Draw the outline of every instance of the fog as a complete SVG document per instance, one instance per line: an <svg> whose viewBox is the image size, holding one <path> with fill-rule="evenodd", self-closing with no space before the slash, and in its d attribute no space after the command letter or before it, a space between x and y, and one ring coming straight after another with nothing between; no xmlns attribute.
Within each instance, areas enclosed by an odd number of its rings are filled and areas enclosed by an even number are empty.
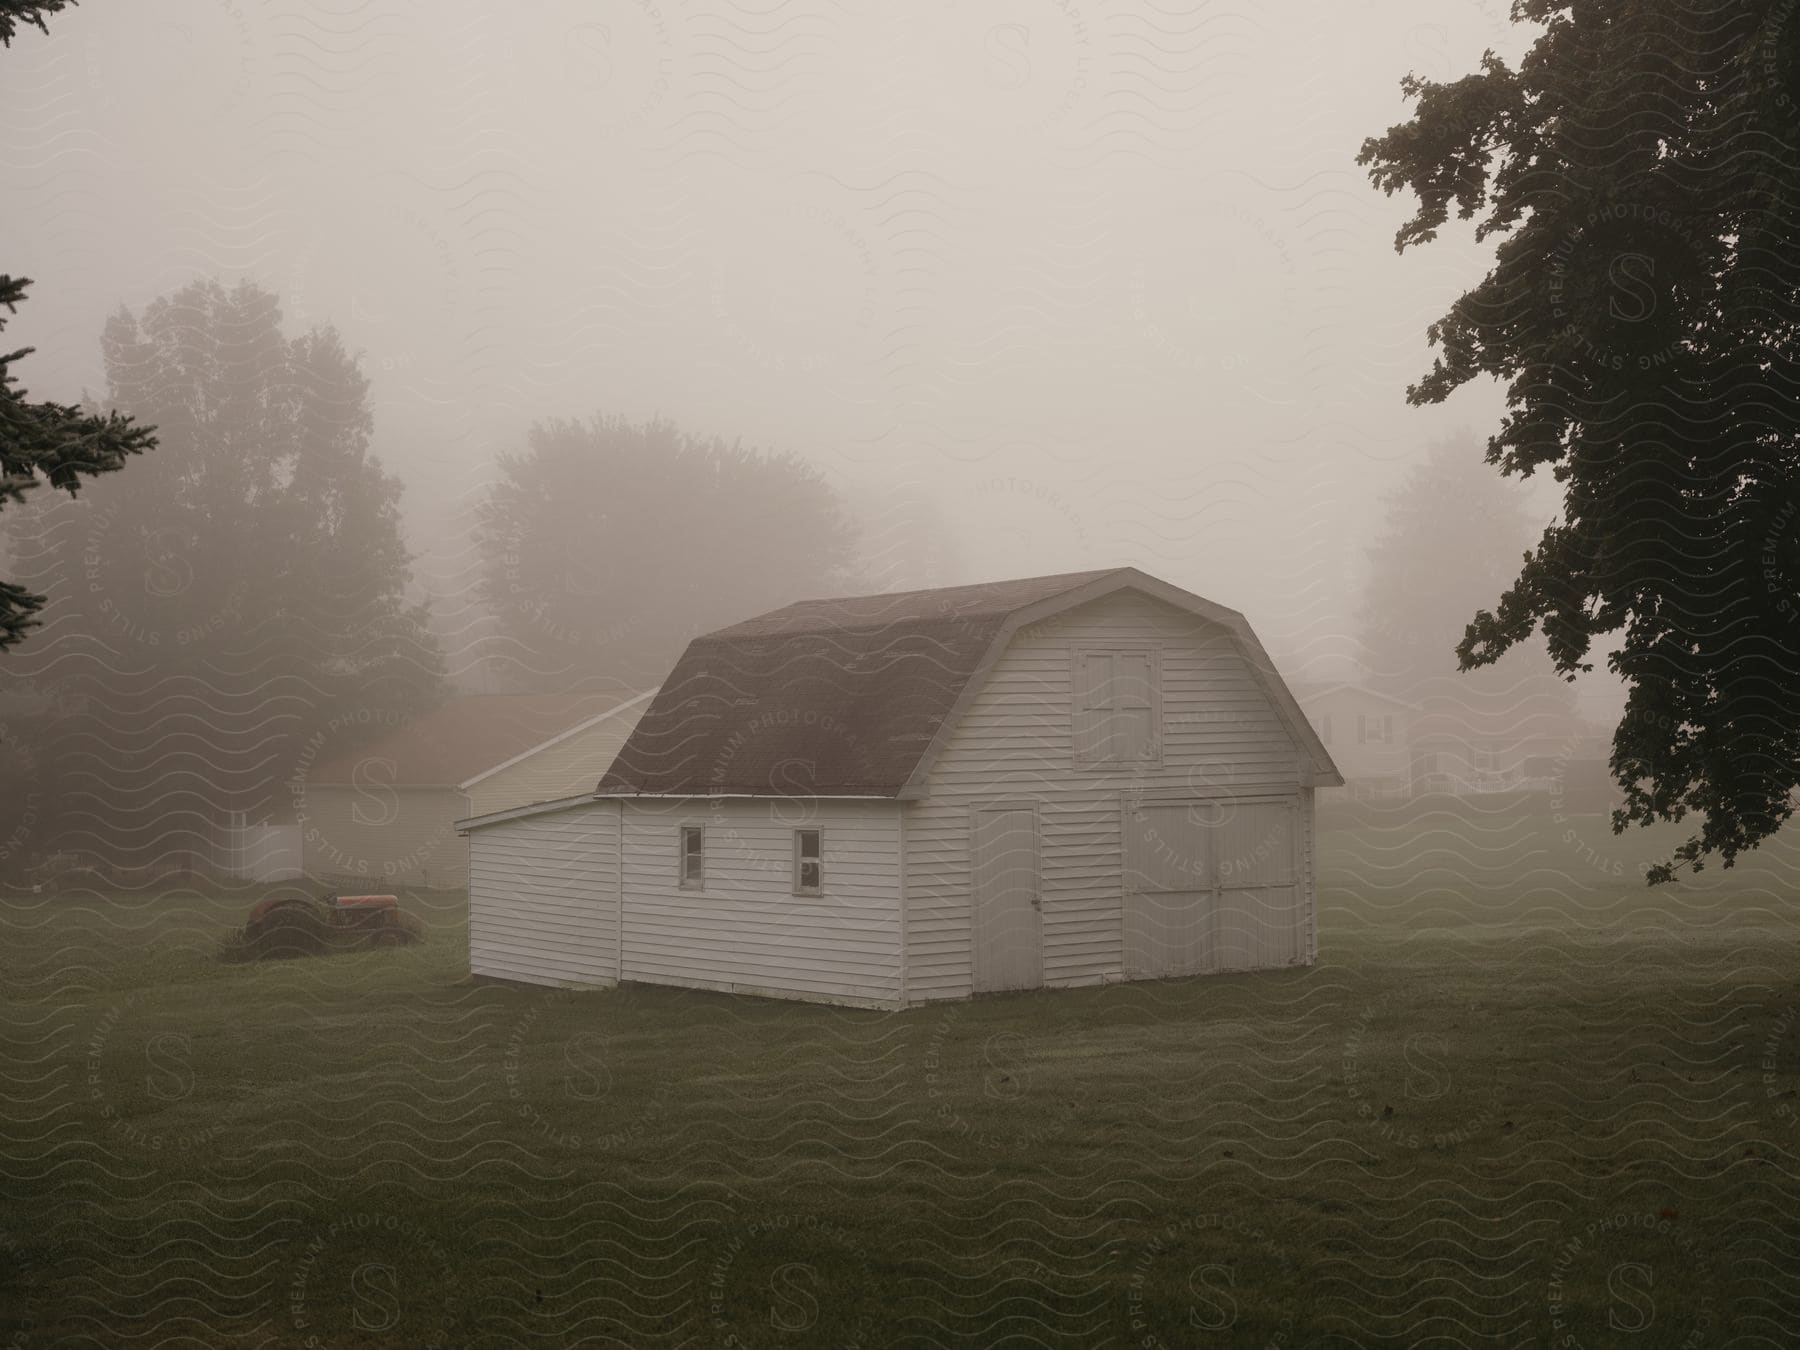
<svg viewBox="0 0 1800 1350"><path fill-rule="evenodd" d="M1466 234L1402 259L1391 242L1409 203L1380 197L1352 161L1363 138L1403 118L1402 75L1454 76L1491 48L1517 54L1501 0L1168 6L999 0L979 4L694 6L542 0L503 6L424 0L161 0L156 5L85 4L15 42L0 87L10 197L0 231L5 267L38 283L6 338L41 348L20 371L36 398L104 391L98 336L105 318L203 276L251 278L279 294L288 326L334 323L371 377L378 454L403 480L417 585L443 598L467 587L473 502L534 419L608 412L793 452L821 468L864 519L872 577L897 587L1131 564L1248 613L1286 670L1324 678L1354 654L1351 615L1384 495L1433 438L1491 429L1502 405L1494 388L1467 389L1445 408L1409 409L1403 390L1430 365L1424 329L1484 267ZM1493 492L1521 494L1548 520L1554 493L1494 478ZM1610 709L1610 688L1583 689L1588 712Z"/></svg>

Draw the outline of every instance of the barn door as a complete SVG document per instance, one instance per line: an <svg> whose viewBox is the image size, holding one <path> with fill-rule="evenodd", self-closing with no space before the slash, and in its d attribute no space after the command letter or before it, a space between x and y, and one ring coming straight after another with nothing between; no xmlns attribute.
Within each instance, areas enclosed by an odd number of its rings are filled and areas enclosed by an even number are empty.
<svg viewBox="0 0 1800 1350"><path fill-rule="evenodd" d="M971 813L973 881L973 991L980 992L1034 988L1042 984L1042 932L1038 876L1038 843L1035 811L1031 807L979 808Z"/></svg>
<svg viewBox="0 0 1800 1350"><path fill-rule="evenodd" d="M1196 973L1209 967L1213 960L1212 838L1205 805L1188 803L1145 803L1126 810L1124 966L1127 977L1150 977Z"/></svg>
<svg viewBox="0 0 1800 1350"><path fill-rule="evenodd" d="M1296 849L1296 805L1289 800L1206 800L1126 804L1123 952L1124 972L1129 979L1285 965L1300 960L1303 916Z"/></svg>
<svg viewBox="0 0 1800 1350"><path fill-rule="evenodd" d="M1291 964L1300 958L1302 919L1301 887L1297 884L1296 805L1282 800L1226 803L1215 833L1219 904L1217 916L1218 968L1224 970L1261 968Z"/></svg>

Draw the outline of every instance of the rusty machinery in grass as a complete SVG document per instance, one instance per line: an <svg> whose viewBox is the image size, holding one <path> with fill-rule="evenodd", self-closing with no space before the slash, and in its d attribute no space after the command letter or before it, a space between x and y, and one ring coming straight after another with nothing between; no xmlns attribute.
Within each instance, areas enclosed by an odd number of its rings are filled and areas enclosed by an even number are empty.
<svg viewBox="0 0 1800 1350"><path fill-rule="evenodd" d="M233 943L239 955L252 958L327 954L331 952L406 945L423 939L421 924L401 909L396 894L345 895L333 893L318 898L294 887L266 897L253 906Z"/></svg>

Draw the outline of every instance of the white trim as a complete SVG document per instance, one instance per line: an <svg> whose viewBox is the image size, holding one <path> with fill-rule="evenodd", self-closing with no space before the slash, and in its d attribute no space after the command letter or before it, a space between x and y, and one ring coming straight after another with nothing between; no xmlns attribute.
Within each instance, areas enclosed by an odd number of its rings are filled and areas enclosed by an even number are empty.
<svg viewBox="0 0 1800 1350"><path fill-rule="evenodd" d="M633 792L598 792L589 795L595 800L683 800L706 801L739 799L781 801L813 800L820 801L871 801L896 802L900 800L897 796L885 794L816 794L750 793L703 793L690 791L665 793Z"/></svg>
<svg viewBox="0 0 1800 1350"><path fill-rule="evenodd" d="M623 981L625 970L625 864L626 842L625 803L619 800L616 818L617 832L615 854L615 872L616 966L615 981Z"/></svg>
<svg viewBox="0 0 1800 1350"><path fill-rule="evenodd" d="M599 799L592 793L583 793L562 798L536 802L478 816L463 818L453 822L453 827L459 836L466 836L470 831L512 820L569 809Z"/></svg>
<svg viewBox="0 0 1800 1350"><path fill-rule="evenodd" d="M706 889L706 836L707 828L704 822L684 822L677 824L676 874L677 890L693 893L704 893ZM687 873L686 860L689 855L686 845L687 833L691 829L699 835L698 859L700 864L698 877L690 881Z"/></svg>
<svg viewBox="0 0 1800 1350"><path fill-rule="evenodd" d="M691 800L696 801L737 800L790 801L800 800L884 802L898 804L900 799L884 795L822 795L794 796L770 793L699 794L693 793L583 793L562 798L533 803L454 821L453 827L459 835L466 835L469 831L529 816L568 809L588 802L615 801L621 803L634 800ZM447 786L436 791L455 791Z"/></svg>
<svg viewBox="0 0 1800 1350"><path fill-rule="evenodd" d="M1146 767L1161 767L1164 761L1163 682L1163 647L1160 643L1142 642L1111 643L1097 640L1075 642L1070 646L1071 692L1071 761L1074 768L1109 772L1141 770ZM1138 759L1097 758L1083 755L1072 723L1085 710L1077 705L1076 691L1082 662L1095 654L1116 658L1123 655L1144 655L1149 657L1150 673L1148 701L1150 756Z"/></svg>
<svg viewBox="0 0 1800 1350"><path fill-rule="evenodd" d="M791 894L797 898L821 898L824 894L824 855L823 828L817 824L792 827ZM812 859L817 869L819 885L809 890L803 887L800 880L803 857L800 850L800 836L810 832L817 836L817 855Z"/></svg>
<svg viewBox="0 0 1800 1350"><path fill-rule="evenodd" d="M528 749L456 785L460 789L466 789L590 728L596 724L652 697L657 691L652 689L616 705L577 724L543 742Z"/></svg>
<svg viewBox="0 0 1800 1350"><path fill-rule="evenodd" d="M906 1007L910 1005L910 955L908 911L907 850L907 810L903 807L897 813L896 835L898 848L896 889L898 898L899 994L899 1006Z"/></svg>

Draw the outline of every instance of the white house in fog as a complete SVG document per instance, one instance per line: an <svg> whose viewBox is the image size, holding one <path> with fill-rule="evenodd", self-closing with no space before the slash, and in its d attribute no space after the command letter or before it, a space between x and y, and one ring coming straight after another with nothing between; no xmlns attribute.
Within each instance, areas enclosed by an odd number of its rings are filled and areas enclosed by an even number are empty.
<svg viewBox="0 0 1800 1350"><path fill-rule="evenodd" d="M1296 693L1307 716L1343 775L1348 793L1357 798L1394 799L1412 795L1412 726L1420 706L1351 681L1296 689Z"/></svg>
<svg viewBox="0 0 1800 1350"><path fill-rule="evenodd" d="M836 1002L900 1006L985 992L1310 963L1316 951L1313 793L1344 781L1242 615L1129 568L909 593L802 602L694 640L594 791L460 821L470 843L470 966L479 975L553 985L603 985L628 980Z"/></svg>
<svg viewBox="0 0 1800 1350"><path fill-rule="evenodd" d="M1345 794L1356 800L1394 801L1427 795L1473 797L1499 793L1560 791L1574 778L1593 777L1606 760L1605 733L1578 717L1566 686L1553 678L1533 677L1488 687L1462 677L1448 676L1420 682L1415 702L1352 681L1295 687L1296 698L1345 779Z"/></svg>

